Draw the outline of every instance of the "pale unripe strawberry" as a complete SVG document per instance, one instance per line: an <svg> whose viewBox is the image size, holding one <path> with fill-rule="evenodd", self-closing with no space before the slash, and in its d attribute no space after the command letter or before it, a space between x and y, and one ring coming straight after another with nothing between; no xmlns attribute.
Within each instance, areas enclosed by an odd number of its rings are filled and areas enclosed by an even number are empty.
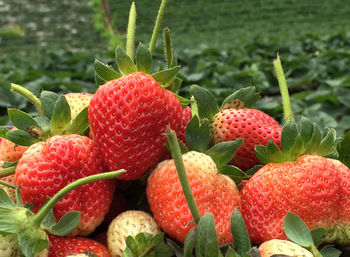
<svg viewBox="0 0 350 257"><path fill-rule="evenodd" d="M17 235L15 234L11 234L9 235L5 235L7 236L0 235L0 257L15 257L19 256L18 251L18 242ZM33 256L36 257L47 257L48 255L48 251L49 250L45 249L39 253L37 253Z"/></svg>
<svg viewBox="0 0 350 257"><path fill-rule="evenodd" d="M71 117L73 121L79 113L84 109L89 106L91 98L92 98L93 94L87 93L67 93L69 94L65 94L66 99L71 109Z"/></svg>
<svg viewBox="0 0 350 257"><path fill-rule="evenodd" d="M109 226L107 233L107 238L108 248L112 256L113 257L118 257L122 256L122 252L126 247L125 239L129 236L135 236L140 233L144 232L152 234L156 234L160 232L160 230L157 224L151 215L143 211L131 210L120 214L113 220Z"/></svg>
<svg viewBox="0 0 350 257"><path fill-rule="evenodd" d="M288 256L303 257L313 257L313 254L304 248L292 242L285 240L274 239L272 240L267 241L260 245L258 249L261 255L261 257L270 257L274 255L281 254Z"/></svg>

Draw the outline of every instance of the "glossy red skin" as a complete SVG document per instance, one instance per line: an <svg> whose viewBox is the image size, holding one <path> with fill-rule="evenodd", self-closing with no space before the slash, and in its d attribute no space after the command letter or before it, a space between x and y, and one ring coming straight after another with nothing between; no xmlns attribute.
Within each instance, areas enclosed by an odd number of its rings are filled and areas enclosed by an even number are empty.
<svg viewBox="0 0 350 257"><path fill-rule="evenodd" d="M232 211L240 207L240 196L235 184L231 179L224 175L218 174L215 165L208 155L190 152L183 156L184 163L187 175L194 198L201 214L212 212L218 237L218 243L222 245L233 241L230 229L230 219ZM183 243L188 232L195 224L183 193L182 189L173 160L166 160L158 165L152 172L149 177L146 191L149 204L154 218L163 231L175 239Z"/></svg>
<svg viewBox="0 0 350 257"><path fill-rule="evenodd" d="M32 211L37 212L48 196L52 197L56 193L65 186L74 181L80 178L107 171L100 154L93 141L86 136L74 135L55 136L50 138L45 142L37 143L29 147L17 164L16 173L16 186L22 185L21 196L24 204L30 203L35 205ZM109 209L113 196L115 188L115 180L103 180L84 185L75 189L63 197L54 207L54 214L57 220L69 211L80 211L82 215L79 225L70 235L88 235L101 223Z"/></svg>
<svg viewBox="0 0 350 257"><path fill-rule="evenodd" d="M118 79L107 82L98 89L91 100L89 107L89 120L94 136L95 140L103 155L105 162L110 170L125 169L127 172L119 176L118 179L129 180L138 179L159 162L167 151L165 146L166 138L164 134L167 125L177 132L181 127L182 111L181 104L175 95L169 91L161 87L151 76L141 72L136 72L124 76Z"/></svg>
<svg viewBox="0 0 350 257"><path fill-rule="evenodd" d="M111 257L107 247L96 241L91 239L80 237L73 237L75 238L67 237L62 237L50 235L49 238L50 245L49 246L49 252L48 257L58 257L67 256L73 254L81 254L85 252L90 249L91 253L95 253L99 257Z"/></svg>
<svg viewBox="0 0 350 257"><path fill-rule="evenodd" d="M241 192L242 208L242 215L246 223L249 234L252 242L258 244L271 239L286 239L283 229L283 221L285 216L288 212L292 212L300 216L310 229L321 226L331 230L336 225L345 226L349 227L350 217L350 170L345 165L338 161L314 155L304 155L295 162L289 162L278 164L267 164L251 177ZM350 240L348 236L346 239L348 244ZM344 239L337 238L340 242ZM326 237L331 237L330 234Z"/></svg>
<svg viewBox="0 0 350 257"><path fill-rule="evenodd" d="M180 141L186 145L186 141L185 132L187 125L190 121L192 118L191 108L188 105L187 107L183 109L182 114L182 119L181 128L177 134L178 140Z"/></svg>
<svg viewBox="0 0 350 257"><path fill-rule="evenodd" d="M215 115L211 124L212 143L218 143L224 141L231 141L241 138L244 140L244 144L238 148L234 158L230 163L245 171L260 163L256 157L254 149L256 145L266 145L271 138L279 147L280 145L280 138L282 129L278 122L264 112L254 109L242 108L244 109L224 109Z"/></svg>

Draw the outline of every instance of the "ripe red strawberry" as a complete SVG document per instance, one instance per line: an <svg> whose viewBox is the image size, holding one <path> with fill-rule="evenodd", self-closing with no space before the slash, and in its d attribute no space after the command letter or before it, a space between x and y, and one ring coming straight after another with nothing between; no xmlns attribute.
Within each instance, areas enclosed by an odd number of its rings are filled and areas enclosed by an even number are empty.
<svg viewBox="0 0 350 257"><path fill-rule="evenodd" d="M94 94L86 93L67 93L69 94L65 94L66 99L70 107L71 111L71 117L73 121L79 113L84 109L89 106L90 101L93 95Z"/></svg>
<svg viewBox="0 0 350 257"><path fill-rule="evenodd" d="M254 150L256 145L266 145L271 138L278 146L280 143L280 137L282 129L278 122L268 115L263 112L256 109L244 108L232 108L228 107L220 110L214 117L211 124L211 132L212 142L215 144L224 141L230 141L239 138L244 138L244 144L240 147L238 149L231 163L232 164L244 170L248 170L259 163L255 155Z"/></svg>
<svg viewBox="0 0 350 257"><path fill-rule="evenodd" d="M235 208L240 206L240 200L239 193L233 181L228 177L218 173L216 166L212 159L208 155L201 153L192 151L183 155L183 159L186 172L194 198L201 214L209 212L213 213L218 239L220 245L232 242L232 235L230 229L230 217L231 213ZM157 165L148 178L148 183L146 191L149 204L155 219L159 226L168 234L173 238L183 243L187 233L195 224L183 193L182 189L173 160L166 160Z"/></svg>
<svg viewBox="0 0 350 257"><path fill-rule="evenodd" d="M192 117L191 109L188 105L187 107L183 109L182 114L182 124L181 128L178 132L177 134L179 141L180 141L185 144L186 144L185 132L187 125L190 121Z"/></svg>
<svg viewBox="0 0 350 257"><path fill-rule="evenodd" d="M50 235L49 240L50 244L48 257L74 256L78 254L86 254L86 256L92 256L103 257L111 257L111 256L107 248L103 245L91 239L80 237L72 237L74 238L66 237L62 237Z"/></svg>
<svg viewBox="0 0 350 257"><path fill-rule="evenodd" d="M16 145L12 142L3 138L0 138L0 161L9 162L14 162L20 159L23 153L27 148L27 147ZM14 128L10 129L12 130L12 131L17 129Z"/></svg>
<svg viewBox="0 0 350 257"><path fill-rule="evenodd" d="M56 193L62 188L68 184L80 178L99 173L104 172L106 168L100 155L93 141L87 137L73 134L72 135L56 136L50 138L45 142L39 142L29 147L17 164L16 173L16 186L22 185L21 196L24 203L30 203L35 205L32 211L36 212L45 201L48 196L52 197ZM93 231L101 223L109 208L114 193L115 181L107 180L88 184L78 188L63 197L54 207L54 214L57 220L69 211L80 211L82 215L79 225L71 234L74 235L87 235Z"/></svg>
<svg viewBox="0 0 350 257"><path fill-rule="evenodd" d="M94 136L95 140L103 155L105 162L110 170L125 169L127 172L119 176L118 179L130 180L139 178L155 165L162 157L167 150L165 146L166 138L163 134L167 125L170 125L177 132L181 125L182 113L181 104L174 94L161 87L153 77L142 72L135 72L123 76L116 80L109 81L98 89L91 100L89 107L89 120Z"/></svg>

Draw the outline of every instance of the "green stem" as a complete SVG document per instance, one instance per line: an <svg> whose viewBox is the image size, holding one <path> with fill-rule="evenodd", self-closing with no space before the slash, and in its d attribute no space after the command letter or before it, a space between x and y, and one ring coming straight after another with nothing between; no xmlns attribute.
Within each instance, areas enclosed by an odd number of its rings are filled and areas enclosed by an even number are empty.
<svg viewBox="0 0 350 257"><path fill-rule="evenodd" d="M16 188L15 186L4 181L0 180L0 184L13 189L17 189Z"/></svg>
<svg viewBox="0 0 350 257"><path fill-rule="evenodd" d="M133 1L130 9L128 26L127 33L126 47L126 51L129 56L133 61L134 58L134 47L135 37L136 19L136 9L135 4Z"/></svg>
<svg viewBox="0 0 350 257"><path fill-rule="evenodd" d="M37 111L40 116L45 116L45 114L40 101L34 94L25 88L16 84L12 83L11 84L11 91L18 93L21 95L25 97L33 104Z"/></svg>
<svg viewBox="0 0 350 257"><path fill-rule="evenodd" d="M15 174L15 172L16 166L10 166L12 167L5 168L0 170L0 178Z"/></svg>
<svg viewBox="0 0 350 257"><path fill-rule="evenodd" d="M323 257L322 255L314 244L312 244L309 250L310 250L310 252L314 255L312 256L319 257Z"/></svg>
<svg viewBox="0 0 350 257"><path fill-rule="evenodd" d="M115 178L125 170L118 170L120 171L107 172L93 175L79 179L71 183L63 188L52 197L39 211L35 216L34 219L34 224L38 224L39 225L39 227L46 215L55 204L65 195L71 191L78 187L95 181Z"/></svg>
<svg viewBox="0 0 350 257"><path fill-rule="evenodd" d="M153 53L157 39L162 21L164 16L166 4L167 4L167 0L162 0L161 3L158 13L158 14L155 25L153 31L150 43L149 48L151 55L153 55Z"/></svg>
<svg viewBox="0 0 350 257"><path fill-rule="evenodd" d="M199 210L192 193L183 162L181 151L178 142L176 134L173 130L172 131L168 125L166 132L167 137L168 141L171 151L171 155L174 160L174 161L178 175L183 191L184 195L194 220L197 225L201 217Z"/></svg>
<svg viewBox="0 0 350 257"><path fill-rule="evenodd" d="M288 91L288 88L283 70L279 55L277 55L277 59L273 62L278 81L282 98L282 101L284 113L285 122L294 121L292 108L291 106L290 99Z"/></svg>
<svg viewBox="0 0 350 257"><path fill-rule="evenodd" d="M165 54L166 60L168 67L169 68L170 68L172 59L172 51L171 47L170 32L169 28L165 27L163 31L164 40Z"/></svg>

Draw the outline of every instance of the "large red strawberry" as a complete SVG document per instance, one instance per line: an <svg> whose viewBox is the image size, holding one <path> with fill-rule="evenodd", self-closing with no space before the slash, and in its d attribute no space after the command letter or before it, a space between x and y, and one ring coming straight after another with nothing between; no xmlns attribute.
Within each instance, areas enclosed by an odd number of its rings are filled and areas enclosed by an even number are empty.
<svg viewBox="0 0 350 257"><path fill-rule="evenodd" d="M282 129L276 120L267 114L259 110L245 107L243 103L238 100L224 105L218 113L214 117L211 123L211 132L212 142L215 143L234 140L238 138L244 138L244 143L237 151L231 163L243 170L247 170L259 163L255 155L254 150L256 145L266 145L271 138L278 146L280 143L280 136Z"/></svg>
<svg viewBox="0 0 350 257"><path fill-rule="evenodd" d="M169 125L176 131L180 130L182 117L182 110L180 102L174 94L161 86L155 78L159 79L159 75L153 74L152 76L145 73L137 71L137 67L129 57L119 48L117 48L117 61L119 70L124 74L117 79L108 81L109 77L105 79L107 82L100 87L98 89L91 100L89 107L89 122L94 135L95 140L103 155L105 162L110 170L114 170L122 168L128 171L117 178L119 179L130 180L139 178L160 161L167 151L165 146L166 138L163 134L167 125ZM118 74L116 72L99 64L96 69L97 74L99 72L99 68L108 69L111 74ZM130 66L126 68L122 65L126 63ZM101 76L107 72L100 72ZM174 78L175 73L170 77ZM125 61L120 61L120 57ZM172 70L177 71L177 68Z"/></svg>
<svg viewBox="0 0 350 257"><path fill-rule="evenodd" d="M234 182L228 177L218 173L216 165L210 156L199 152L191 151L182 156L187 175L193 195L201 215L208 212L213 213L218 240L219 245L232 242L232 237L230 227L230 219L231 213L235 208L240 206L240 200L239 193ZM174 162L174 160L166 160L157 165L148 178L148 183L146 192L149 204L155 219L159 226L168 234L173 238L183 243L187 233L195 224L184 195Z"/></svg>
<svg viewBox="0 0 350 257"><path fill-rule="evenodd" d="M281 142L282 152L271 142L266 147L258 147L257 154L262 162L268 163L249 179L241 192L242 208L242 214L245 220L252 241L258 244L273 238L285 239L283 224L284 217L289 211L299 215L311 230L316 227L324 227L326 231L324 236L325 242L336 242L340 244L348 244L350 240L348 232L350 221L350 195L349 191L350 177L350 169L337 160L321 157L332 150L336 137L332 129L322 141L320 130L317 126L306 119L302 119L299 132L294 122L289 122L283 127Z"/></svg>
<svg viewBox="0 0 350 257"><path fill-rule="evenodd" d="M107 248L103 245L91 239L80 237L62 237L49 235L49 240L50 244L48 257L57 257L70 256L74 256L78 254L84 254L88 257L92 256L103 257L111 257L111 256Z"/></svg>
<svg viewBox="0 0 350 257"><path fill-rule="evenodd" d="M22 185L21 196L24 203L34 204L33 212L37 211L45 201L48 196L51 197L66 185L80 178L105 171L106 169L100 154L93 141L86 136L74 135L55 136L50 138L45 142L40 142L30 146L19 161L16 168L16 186ZM115 181L108 180L96 182L83 186L72 191L59 201L54 208L54 214L57 220L69 211L80 211L82 215L81 221L78 226L72 233L72 235L86 235L92 232L101 223L109 208L113 196L115 185Z"/></svg>

